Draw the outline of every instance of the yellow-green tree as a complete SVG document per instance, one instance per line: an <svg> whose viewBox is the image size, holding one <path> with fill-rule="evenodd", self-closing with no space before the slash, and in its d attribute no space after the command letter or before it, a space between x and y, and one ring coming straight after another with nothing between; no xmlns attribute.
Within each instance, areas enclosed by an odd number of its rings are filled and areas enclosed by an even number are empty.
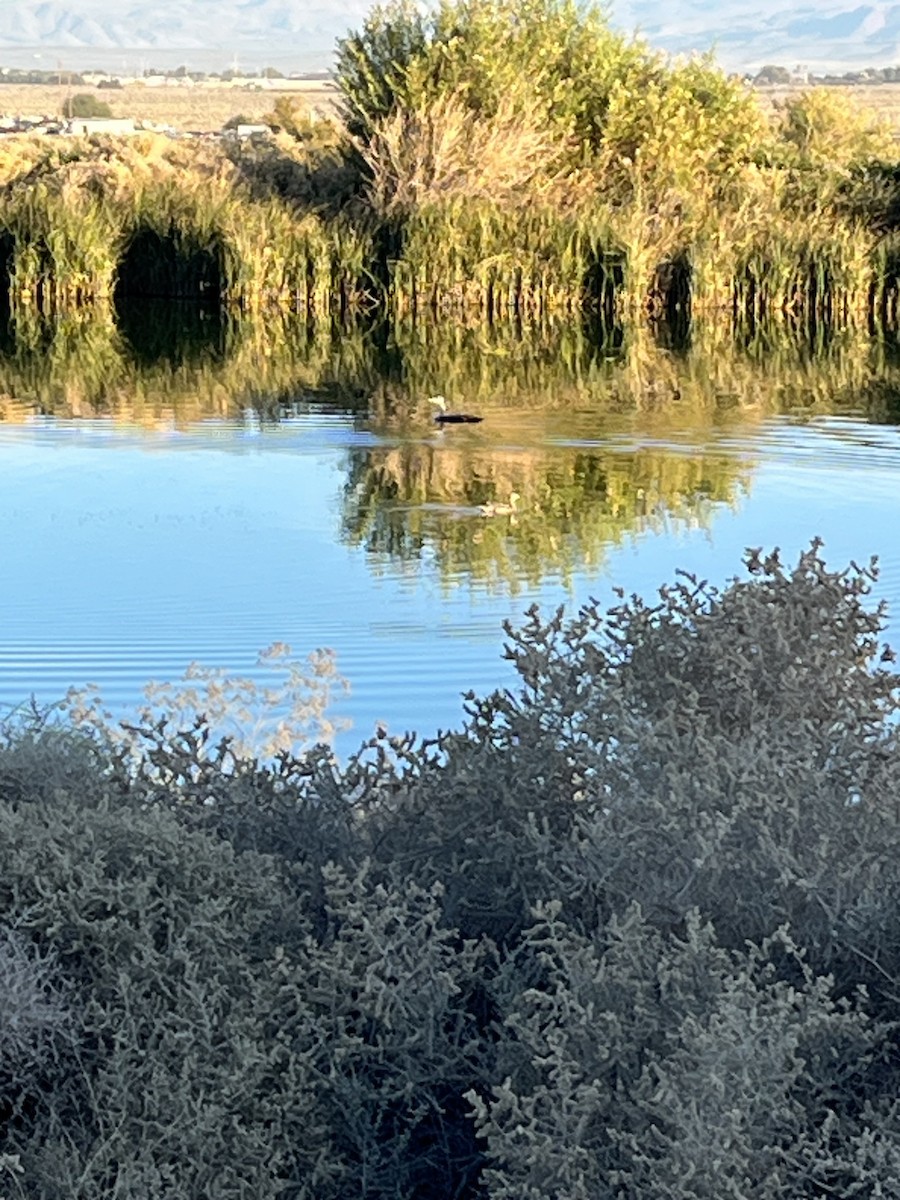
<svg viewBox="0 0 900 1200"><path fill-rule="evenodd" d="M781 138L801 165L817 167L845 167L851 164L896 159L896 150L890 128L875 111L857 102L846 91L821 87L811 89L785 101L781 113Z"/></svg>

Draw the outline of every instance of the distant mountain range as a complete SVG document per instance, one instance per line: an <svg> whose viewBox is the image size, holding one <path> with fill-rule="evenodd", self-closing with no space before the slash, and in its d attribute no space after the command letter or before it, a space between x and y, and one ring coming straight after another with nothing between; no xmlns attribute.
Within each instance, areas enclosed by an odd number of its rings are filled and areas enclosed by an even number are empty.
<svg viewBox="0 0 900 1200"><path fill-rule="evenodd" d="M335 40L360 24L371 5L363 0L121 0L0 0L0 65L114 69L124 64L169 67L183 63L194 69L221 70L235 63L246 68L269 65L297 71L327 68L331 63ZM751 6L736 0L668 0L611 0L611 22L617 29L637 33L655 48L677 54L714 49L718 61L729 70L751 71L769 63L823 72L900 65L900 3L889 0L820 0L786 8L782 0L758 0Z"/></svg>
<svg viewBox="0 0 900 1200"><path fill-rule="evenodd" d="M807 0L792 4L777 0L756 0L752 5L736 0L696 0L690 4L677 0L668 5L650 0L613 0L613 23L624 29L637 29L650 44L676 54L713 47L721 64L730 70L757 70L764 65L803 66L816 73L837 72L900 65L900 4L892 0L871 0L861 3L850 0Z"/></svg>

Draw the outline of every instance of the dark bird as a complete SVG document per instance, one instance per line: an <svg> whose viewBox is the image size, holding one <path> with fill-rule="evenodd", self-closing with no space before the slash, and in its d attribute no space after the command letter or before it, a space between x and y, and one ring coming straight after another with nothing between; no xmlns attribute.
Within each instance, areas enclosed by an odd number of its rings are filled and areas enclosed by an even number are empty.
<svg viewBox="0 0 900 1200"><path fill-rule="evenodd" d="M435 406L434 422L439 425L450 424L470 424L479 423L484 419L480 416L459 412L447 412L445 397L439 395L428 398L428 403Z"/></svg>

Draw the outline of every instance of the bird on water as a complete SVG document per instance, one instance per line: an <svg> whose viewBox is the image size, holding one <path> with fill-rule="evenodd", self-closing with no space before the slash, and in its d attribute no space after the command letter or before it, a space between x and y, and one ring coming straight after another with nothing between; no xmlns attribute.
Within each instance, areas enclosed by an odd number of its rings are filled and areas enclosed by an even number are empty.
<svg viewBox="0 0 900 1200"><path fill-rule="evenodd" d="M480 423L484 418L470 413L448 411L445 398L441 395L429 397L428 403L435 407L434 420L437 425L452 424L471 424Z"/></svg>

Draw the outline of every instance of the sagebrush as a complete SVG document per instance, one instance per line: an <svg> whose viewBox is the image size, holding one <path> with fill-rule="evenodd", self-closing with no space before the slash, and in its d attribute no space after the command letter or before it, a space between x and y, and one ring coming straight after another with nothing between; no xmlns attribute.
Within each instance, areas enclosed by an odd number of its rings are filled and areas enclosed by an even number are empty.
<svg viewBox="0 0 900 1200"><path fill-rule="evenodd" d="M325 746L269 759L234 755L186 761L203 740L147 734L143 756L124 753L96 727L82 730L35 715L7 726L0 750L0 968L7 996L0 1039L3 1194L35 1200L183 1197L366 1198L759 1200L892 1195L900 1172L900 1074L896 1017L900 956L899 679L884 641L885 610L870 600L876 565L828 570L817 542L790 568L775 553L747 552L744 576L719 589L682 574L652 602L622 595L608 613L591 603L576 615L532 613L506 636L519 687L468 700L461 728L429 739L375 737L342 765Z"/></svg>

